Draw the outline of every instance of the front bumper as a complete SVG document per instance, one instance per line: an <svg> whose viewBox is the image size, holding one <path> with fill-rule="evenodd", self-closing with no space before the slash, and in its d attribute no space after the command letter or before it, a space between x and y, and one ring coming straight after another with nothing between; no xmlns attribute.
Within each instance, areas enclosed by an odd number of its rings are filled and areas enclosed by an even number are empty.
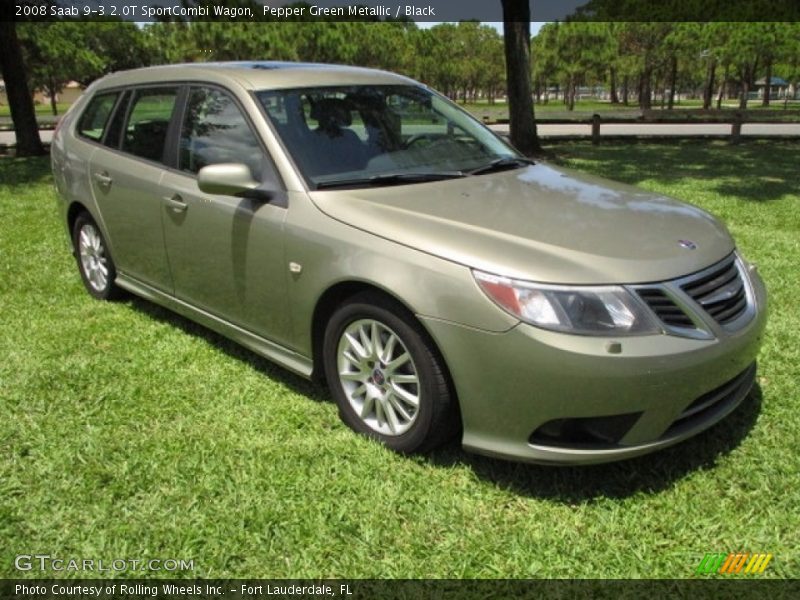
<svg viewBox="0 0 800 600"><path fill-rule="evenodd" d="M712 426L734 410L745 399L755 380L755 363L766 322L766 291L757 273L750 273L755 313L749 323L736 332L719 331L714 339L704 340L668 335L614 338L586 337L547 331L521 323L505 333L492 333L422 316L422 320L444 354L458 394L464 430L462 443L466 450L507 459L548 464L589 464L631 458L675 444ZM613 442L590 443L559 440L552 443L538 433L555 421L602 422L608 419L623 423L623 429Z"/></svg>

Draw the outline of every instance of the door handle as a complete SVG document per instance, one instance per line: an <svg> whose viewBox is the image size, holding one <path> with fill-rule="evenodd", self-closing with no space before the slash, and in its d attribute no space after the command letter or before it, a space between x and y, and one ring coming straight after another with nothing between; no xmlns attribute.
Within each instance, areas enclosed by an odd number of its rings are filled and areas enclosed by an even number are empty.
<svg viewBox="0 0 800 600"><path fill-rule="evenodd" d="M179 194L176 194L172 196L167 196L163 198L167 206L175 212L183 212L187 210L188 206L183 200Z"/></svg>
<svg viewBox="0 0 800 600"><path fill-rule="evenodd" d="M109 187L112 184L113 180L111 176L109 176L107 172L98 172L94 174L94 178L98 184L105 187Z"/></svg>

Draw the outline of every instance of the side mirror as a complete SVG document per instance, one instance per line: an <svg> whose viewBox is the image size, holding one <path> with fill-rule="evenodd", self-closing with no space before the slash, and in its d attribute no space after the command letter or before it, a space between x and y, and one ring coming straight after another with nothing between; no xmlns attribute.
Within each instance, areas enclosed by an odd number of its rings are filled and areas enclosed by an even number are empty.
<svg viewBox="0 0 800 600"><path fill-rule="evenodd" d="M263 185L254 179L248 166L241 163L221 163L202 167L198 173L198 186L204 193L234 196L239 196L256 199L269 200L276 189Z"/></svg>

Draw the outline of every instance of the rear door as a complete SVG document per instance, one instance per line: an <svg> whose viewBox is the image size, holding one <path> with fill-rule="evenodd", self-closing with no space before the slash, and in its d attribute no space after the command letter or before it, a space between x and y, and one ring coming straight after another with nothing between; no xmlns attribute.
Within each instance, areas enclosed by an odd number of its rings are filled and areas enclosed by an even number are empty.
<svg viewBox="0 0 800 600"><path fill-rule="evenodd" d="M175 167L163 176L159 194L165 199L163 220L166 245L176 297L264 337L280 342L288 340L288 320L286 308L287 270L284 257L283 225L286 213L284 197L269 203L243 198L203 193L197 186L197 173L204 166L222 163L245 163L258 182L267 177L273 181L278 179L271 162L243 110L231 93L221 88L197 85L189 88L180 130Z"/></svg>
<svg viewBox="0 0 800 600"><path fill-rule="evenodd" d="M163 202L160 183L165 171L163 162L167 137L172 117L176 107L180 88L176 86L159 86L128 90L123 101L118 107L105 135L104 143L109 149L100 149L92 155L89 166L92 189L110 239L115 262L119 271L168 293L172 293L172 284L168 267L161 220Z"/></svg>

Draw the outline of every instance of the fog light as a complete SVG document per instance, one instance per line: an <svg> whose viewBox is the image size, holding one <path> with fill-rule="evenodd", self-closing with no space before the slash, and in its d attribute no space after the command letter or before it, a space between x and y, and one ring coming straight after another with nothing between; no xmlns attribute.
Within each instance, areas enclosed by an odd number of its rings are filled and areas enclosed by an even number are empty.
<svg viewBox="0 0 800 600"><path fill-rule="evenodd" d="M641 416L642 412L637 412L611 416L567 419L557 419L546 422L532 433L528 442L535 445L582 448L592 447L592 448L616 446Z"/></svg>

